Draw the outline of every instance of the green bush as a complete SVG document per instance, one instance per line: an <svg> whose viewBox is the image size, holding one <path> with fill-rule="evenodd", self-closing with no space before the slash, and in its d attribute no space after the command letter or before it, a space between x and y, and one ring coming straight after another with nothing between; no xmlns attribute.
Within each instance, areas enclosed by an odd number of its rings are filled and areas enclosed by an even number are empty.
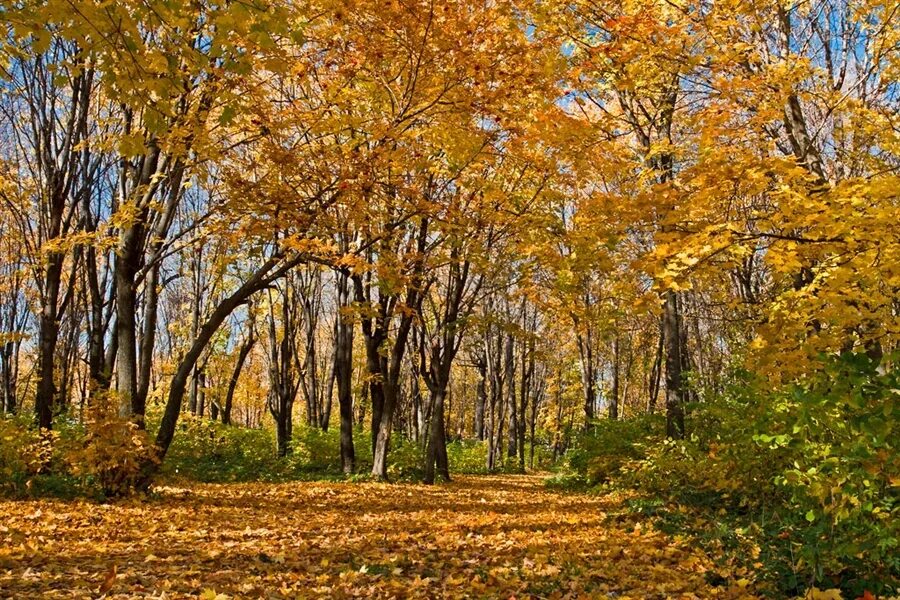
<svg viewBox="0 0 900 600"><path fill-rule="evenodd" d="M397 480L416 481L421 480L424 474L423 470L425 457L423 449L419 442L396 435L392 439L391 449L388 458L388 474L389 478Z"/></svg>
<svg viewBox="0 0 900 600"><path fill-rule="evenodd" d="M220 423L184 414L180 419L177 432L162 466L162 474L183 476L190 479L207 482L247 481L256 480L277 480L287 477L292 469L291 459L280 459L276 456L274 432L269 429L256 429L226 426Z"/></svg>
<svg viewBox="0 0 900 600"><path fill-rule="evenodd" d="M805 581L839 581L848 592L859 593L866 589L896 589L900 583L900 509L897 499L900 465L897 427L900 371L879 372L877 363L864 354L847 354L827 360L825 368L806 380L782 390L769 391L764 383L745 375L739 377L723 400L698 407L693 444L700 480L695 485L735 498L755 516L772 540L782 540L782 555L772 562L773 571L788 586L804 587Z"/></svg>
<svg viewBox="0 0 900 600"><path fill-rule="evenodd" d="M277 457L275 434L271 428L256 429L230 426L184 414L179 423L179 428L162 466L162 474L182 476L189 479L208 482L249 481L282 481L294 479L325 478L338 478L343 476L340 458L340 432L336 427L326 431L301 425L295 429L291 445L292 452L286 457ZM368 472L371 466L371 442L367 431L354 431L354 446L357 472Z"/></svg>
<svg viewBox="0 0 900 600"><path fill-rule="evenodd" d="M900 415L900 369L881 374L875 362L864 354L848 354L830 363L828 370L809 382L773 396L766 425L753 438L756 444L779 458L774 479L790 512L785 515L785 530L796 542L804 570L811 570L816 577L839 577L848 591L860 592L866 587L883 584L896 590L900 583L900 506L897 501L900 488L900 433L897 422Z"/></svg>
<svg viewBox="0 0 900 600"><path fill-rule="evenodd" d="M565 463L570 470L590 485L604 483L618 475L623 466L646 455L649 441L660 438L663 431L663 421L661 417L653 415L647 415L636 419L612 421L604 420L597 421L590 429L581 433L575 445L565 456Z"/></svg>
<svg viewBox="0 0 900 600"><path fill-rule="evenodd" d="M326 432L320 429L303 426L295 430L293 439L294 457L302 471L312 474L341 474L340 441L340 430L336 427L332 427ZM357 472L369 471L372 463L371 450L371 438L369 432L361 430L354 430L354 452Z"/></svg>
<svg viewBox="0 0 900 600"><path fill-rule="evenodd" d="M449 443L447 446L448 458L451 474L455 473L474 474L481 474L486 472L487 460L487 446L486 442L475 440L458 440Z"/></svg>
<svg viewBox="0 0 900 600"><path fill-rule="evenodd" d="M686 528L681 510L687 507L702 514L695 534L701 539L715 542L717 550L729 546L728 539L752 537L759 551L743 557L748 563L762 563L761 579L770 581L775 594L795 594L820 581L859 596L863 591L894 592L900 587L900 509L897 502L900 467L897 424L900 383L896 367L886 373L864 354L850 354L829 359L821 371L794 385L776 389L746 373L736 373L725 392L688 408L689 439L663 441L660 421L599 422L566 457L570 473L592 484L607 482L636 489L647 498L664 498L672 510L658 512L661 523Z"/></svg>

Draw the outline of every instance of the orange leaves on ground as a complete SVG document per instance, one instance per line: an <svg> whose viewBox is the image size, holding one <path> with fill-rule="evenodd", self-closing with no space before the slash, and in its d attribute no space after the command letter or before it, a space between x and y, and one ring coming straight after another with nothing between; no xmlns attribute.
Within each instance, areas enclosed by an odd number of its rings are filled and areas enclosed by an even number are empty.
<svg viewBox="0 0 900 600"><path fill-rule="evenodd" d="M0 589L14 597L105 597L298 598L312 597L447 598L594 598L752 598L751 589L735 575L720 587L709 586L707 574L715 569L708 556L641 523L608 516L617 512L621 498L558 493L544 489L538 477L464 477L446 486L326 483L194 485L186 489L162 486L151 499L106 505L83 502L6 502L0 505L5 521L0 530Z"/></svg>

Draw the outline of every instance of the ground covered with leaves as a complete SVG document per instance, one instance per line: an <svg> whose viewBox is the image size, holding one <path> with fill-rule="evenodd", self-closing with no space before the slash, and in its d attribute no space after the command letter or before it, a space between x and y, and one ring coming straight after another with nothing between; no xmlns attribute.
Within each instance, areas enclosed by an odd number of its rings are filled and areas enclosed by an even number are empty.
<svg viewBox="0 0 900 600"><path fill-rule="evenodd" d="M0 505L0 596L20 598L125 597L280 598L326 597L569 598L753 598L746 579L709 577L715 570L712 560L687 544L620 514L621 498L549 491L536 476L460 477L450 484L436 486L366 483L210 484L159 487L152 497L104 504L81 501L4 501Z"/></svg>

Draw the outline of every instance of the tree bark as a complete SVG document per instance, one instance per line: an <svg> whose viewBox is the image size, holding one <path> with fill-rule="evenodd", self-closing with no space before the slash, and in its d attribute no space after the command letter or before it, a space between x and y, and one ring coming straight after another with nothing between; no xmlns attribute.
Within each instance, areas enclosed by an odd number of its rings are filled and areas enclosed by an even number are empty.
<svg viewBox="0 0 900 600"><path fill-rule="evenodd" d="M334 377L337 387L340 421L340 448L342 471L346 474L352 473L355 469L355 452L353 442L353 412L352 381L353 323L346 311L350 303L350 283L347 275L338 272L337 276L338 298L338 312L336 319L334 363Z"/></svg>
<svg viewBox="0 0 900 600"><path fill-rule="evenodd" d="M249 328L247 337L241 345L236 362L229 381L222 411L221 420L223 424L230 425L233 419L231 419L234 395L243 366L255 343L256 339L253 325L251 324Z"/></svg>
<svg viewBox="0 0 900 600"><path fill-rule="evenodd" d="M664 314L663 319L666 354L665 364L666 368L666 435L671 438L682 439L685 431L684 414L684 400L682 344L681 326L677 294L673 291L667 291L665 295Z"/></svg>
<svg viewBox="0 0 900 600"><path fill-rule="evenodd" d="M620 382L620 351L619 336L617 332L614 338L613 343L613 377L611 395L608 416L610 420L617 420L619 412Z"/></svg>

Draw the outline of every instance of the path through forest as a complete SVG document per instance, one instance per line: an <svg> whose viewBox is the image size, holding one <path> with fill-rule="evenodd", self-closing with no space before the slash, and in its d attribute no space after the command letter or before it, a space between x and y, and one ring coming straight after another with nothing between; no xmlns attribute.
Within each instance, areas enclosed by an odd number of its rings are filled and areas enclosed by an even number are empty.
<svg viewBox="0 0 900 600"><path fill-rule="evenodd" d="M435 486L365 483L318 483L190 485L184 488L162 487L153 498L108 504L54 501L0 501L0 598L95 598L103 592L110 598L303 598L307 597L448 598L751 598L742 581L721 587L710 587L712 560L685 542L665 536L643 522L623 515L620 498L548 491L538 476L459 477L451 484Z"/></svg>

